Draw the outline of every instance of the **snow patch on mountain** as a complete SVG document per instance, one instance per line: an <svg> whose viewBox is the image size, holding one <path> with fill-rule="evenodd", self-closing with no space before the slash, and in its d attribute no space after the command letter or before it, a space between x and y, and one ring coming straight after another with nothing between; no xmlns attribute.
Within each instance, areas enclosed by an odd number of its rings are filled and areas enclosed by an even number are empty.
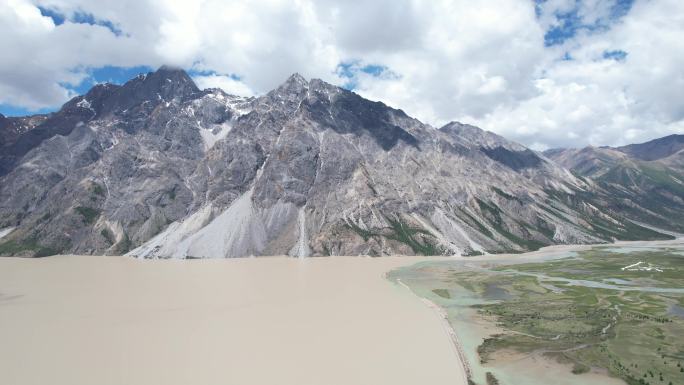
<svg viewBox="0 0 684 385"><path fill-rule="evenodd" d="M84 98L76 104L78 105L76 106L87 109L92 110L91 103L90 101L85 98Z"/></svg>
<svg viewBox="0 0 684 385"><path fill-rule="evenodd" d="M226 122L219 125L216 125L211 128L206 128L200 127L199 133L200 133L204 146L205 151L210 149L219 141L223 139L228 135L232 128L232 122Z"/></svg>
<svg viewBox="0 0 684 385"><path fill-rule="evenodd" d="M6 236L12 232L15 228L16 227L5 227L7 228L0 229L0 239L4 238Z"/></svg>

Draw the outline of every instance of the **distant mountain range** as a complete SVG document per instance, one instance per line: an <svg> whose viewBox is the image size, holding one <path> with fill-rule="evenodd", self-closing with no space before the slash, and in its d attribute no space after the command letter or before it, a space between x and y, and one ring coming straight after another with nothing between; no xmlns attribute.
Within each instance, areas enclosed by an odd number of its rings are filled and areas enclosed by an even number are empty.
<svg viewBox="0 0 684 385"><path fill-rule="evenodd" d="M551 150L542 154L477 127L453 122L436 129L378 102L369 101L352 92L315 79L308 81L296 73L268 94L254 98L233 97L218 89L199 90L185 71L164 66L157 71L136 77L123 85L102 84L66 103L57 113L24 117L0 117L0 255L42 256L60 253L99 254L126 254L140 257L181 258L228 257L259 255L323 256L328 255L469 255L504 252L521 252L553 244L671 238L653 227L684 233L684 184L681 135L614 149Z"/></svg>
<svg viewBox="0 0 684 385"><path fill-rule="evenodd" d="M608 147L588 147L581 149L556 149L543 152L546 156L580 176L584 177L595 184L595 190L604 196L605 207L634 220L681 232L684 227L684 135L672 135L644 143L614 148Z"/></svg>

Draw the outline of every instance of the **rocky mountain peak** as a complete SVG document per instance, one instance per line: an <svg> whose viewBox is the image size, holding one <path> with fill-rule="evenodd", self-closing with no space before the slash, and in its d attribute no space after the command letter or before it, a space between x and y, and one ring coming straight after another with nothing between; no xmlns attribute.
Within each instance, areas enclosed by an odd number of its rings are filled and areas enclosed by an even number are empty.
<svg viewBox="0 0 684 385"><path fill-rule="evenodd" d="M275 89L268 94L279 97L284 97L288 99L296 99L303 95L309 87L309 83L303 76L298 73L294 73L283 83Z"/></svg>
<svg viewBox="0 0 684 385"><path fill-rule="evenodd" d="M296 72L291 75L288 78L284 83L285 84L306 85L308 84L308 81L300 74Z"/></svg>
<svg viewBox="0 0 684 385"><path fill-rule="evenodd" d="M167 66L162 66L157 71L136 77L123 85L121 89L122 94L134 97L136 99L150 100L161 99L168 101L176 98L183 100L192 95L200 91L199 89L184 70Z"/></svg>
<svg viewBox="0 0 684 385"><path fill-rule="evenodd" d="M306 98L312 103L317 99L329 103L334 95L347 91L339 87L316 78L307 81L303 76L298 73L293 73L288 79L275 89L268 94L273 97L299 102Z"/></svg>
<svg viewBox="0 0 684 385"><path fill-rule="evenodd" d="M61 111L47 115L8 119L22 129L12 131L0 152L0 228L15 228L3 241L11 243L0 254L45 256L59 252L189 258L259 255L309 255L476 254L487 252L522 251L551 244L660 236L635 226L604 207L613 198L521 145L474 126L453 122L437 130L391 108L315 78L308 81L296 73L275 90L257 98L241 98L216 90L200 91L182 69L164 66L153 72L140 75L121 86L102 84L67 103ZM677 217L678 210L662 218ZM634 217L645 222L651 217Z"/></svg>
<svg viewBox="0 0 684 385"><path fill-rule="evenodd" d="M508 140L501 136L474 126L457 122L451 122L438 129L458 138L463 143L478 148L489 158L502 164L516 171L540 167L544 161L533 151L515 142Z"/></svg>
<svg viewBox="0 0 684 385"><path fill-rule="evenodd" d="M673 134L665 137L638 144L633 144L616 148L619 151L641 160L650 161L661 159L672 155L684 149L684 135Z"/></svg>
<svg viewBox="0 0 684 385"><path fill-rule="evenodd" d="M163 65L156 71L148 74L146 78L148 82L155 80L161 83L165 81L171 83L176 87L185 86L193 92L198 92L199 90L186 71L181 68Z"/></svg>
<svg viewBox="0 0 684 385"><path fill-rule="evenodd" d="M317 78L315 78L310 80L309 85L310 89L320 93L327 94L335 94L346 90Z"/></svg>
<svg viewBox="0 0 684 385"><path fill-rule="evenodd" d="M461 122L451 122L440 128L440 131L446 132L457 136L473 145L489 148L501 147L516 151L522 151L526 150L526 147L505 138L499 135L472 125L460 123Z"/></svg>
<svg viewBox="0 0 684 385"><path fill-rule="evenodd" d="M0 114L0 130L2 130L9 125L9 119L8 119L2 114ZM2 140L1 138L0 140Z"/></svg>
<svg viewBox="0 0 684 385"><path fill-rule="evenodd" d="M139 75L120 86L106 83L94 86L84 97L78 97L67 103L65 107L74 104L79 107L92 110L96 116L111 114L121 114L142 106L147 111L147 107L153 107L162 102L181 102L187 100L201 91L184 70L168 66L162 66L156 71Z"/></svg>

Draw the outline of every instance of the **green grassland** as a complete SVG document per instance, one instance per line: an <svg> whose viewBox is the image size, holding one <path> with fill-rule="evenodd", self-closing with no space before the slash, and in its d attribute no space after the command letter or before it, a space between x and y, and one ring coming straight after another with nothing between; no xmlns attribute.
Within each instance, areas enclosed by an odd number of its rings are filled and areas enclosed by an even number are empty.
<svg viewBox="0 0 684 385"><path fill-rule="evenodd" d="M449 298L449 283L454 284L472 291L488 301L475 306L480 314L496 321L505 332L487 339L477 348L481 361L487 363L495 352L504 349L543 355L569 365L573 373L580 374L593 368L604 369L611 375L631 384L684 384L684 315L671 314L669 310L673 305L684 307L684 256L667 249L645 252L615 253L600 248L580 253L578 257L546 262L499 266L492 269L459 270L448 269L448 279L443 275L439 282L442 286L432 292L443 298ZM628 271L621 268L644 260L663 271ZM616 278L623 281L609 285L615 288L588 287L571 280L580 280L603 283ZM638 288L660 288L662 292L646 292Z"/></svg>
<svg viewBox="0 0 684 385"><path fill-rule="evenodd" d="M579 258L567 259L542 263L536 263L516 265L515 270L525 272L543 274L547 276L571 279L593 280L616 279L629 281L636 285L656 287L677 287L684 288L684 277L682 273L684 266L684 257L672 249L664 249L656 251L642 251L627 253L610 252L610 247L599 247L588 251L582 252ZM638 271L622 270L622 268L641 261L650 264L663 271ZM500 271L505 270L506 266L495 269Z"/></svg>
<svg viewBox="0 0 684 385"><path fill-rule="evenodd" d="M7 255L23 254L32 255L35 257L43 257L58 254L60 250L58 250L43 246L34 238L24 240L20 241L10 240L0 244L0 256Z"/></svg>

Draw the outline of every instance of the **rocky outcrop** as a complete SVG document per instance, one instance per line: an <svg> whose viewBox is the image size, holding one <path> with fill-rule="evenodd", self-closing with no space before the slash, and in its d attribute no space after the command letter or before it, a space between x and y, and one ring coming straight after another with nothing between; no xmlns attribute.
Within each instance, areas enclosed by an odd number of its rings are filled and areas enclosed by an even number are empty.
<svg viewBox="0 0 684 385"><path fill-rule="evenodd" d="M616 148L617 150L637 159L649 161L664 159L684 150L684 135L673 134L665 137L638 144L632 144Z"/></svg>
<svg viewBox="0 0 684 385"><path fill-rule="evenodd" d="M164 67L155 72L137 77L121 86L98 85L23 133L9 146L15 151L9 161L2 160L5 173L0 180L0 228L14 228L0 240L0 255L43 255L60 252L133 255L140 257L206 258L288 254L293 256L423 254L465 255L530 250L547 244L600 242L615 239L657 238L665 236L626 220L597 196L592 182L578 178L543 155L478 128L453 122L437 130L395 109L316 79L309 81L296 74L274 90L258 98L240 98L215 89L200 91L182 70Z"/></svg>
<svg viewBox="0 0 684 385"><path fill-rule="evenodd" d="M556 162L585 178L594 185L593 191L603 199L607 209L619 212L625 217L637 222L650 224L661 228L684 234L684 151L682 135L673 135L640 144L635 144L616 148L604 147L588 147L581 149L556 149L545 153Z"/></svg>

